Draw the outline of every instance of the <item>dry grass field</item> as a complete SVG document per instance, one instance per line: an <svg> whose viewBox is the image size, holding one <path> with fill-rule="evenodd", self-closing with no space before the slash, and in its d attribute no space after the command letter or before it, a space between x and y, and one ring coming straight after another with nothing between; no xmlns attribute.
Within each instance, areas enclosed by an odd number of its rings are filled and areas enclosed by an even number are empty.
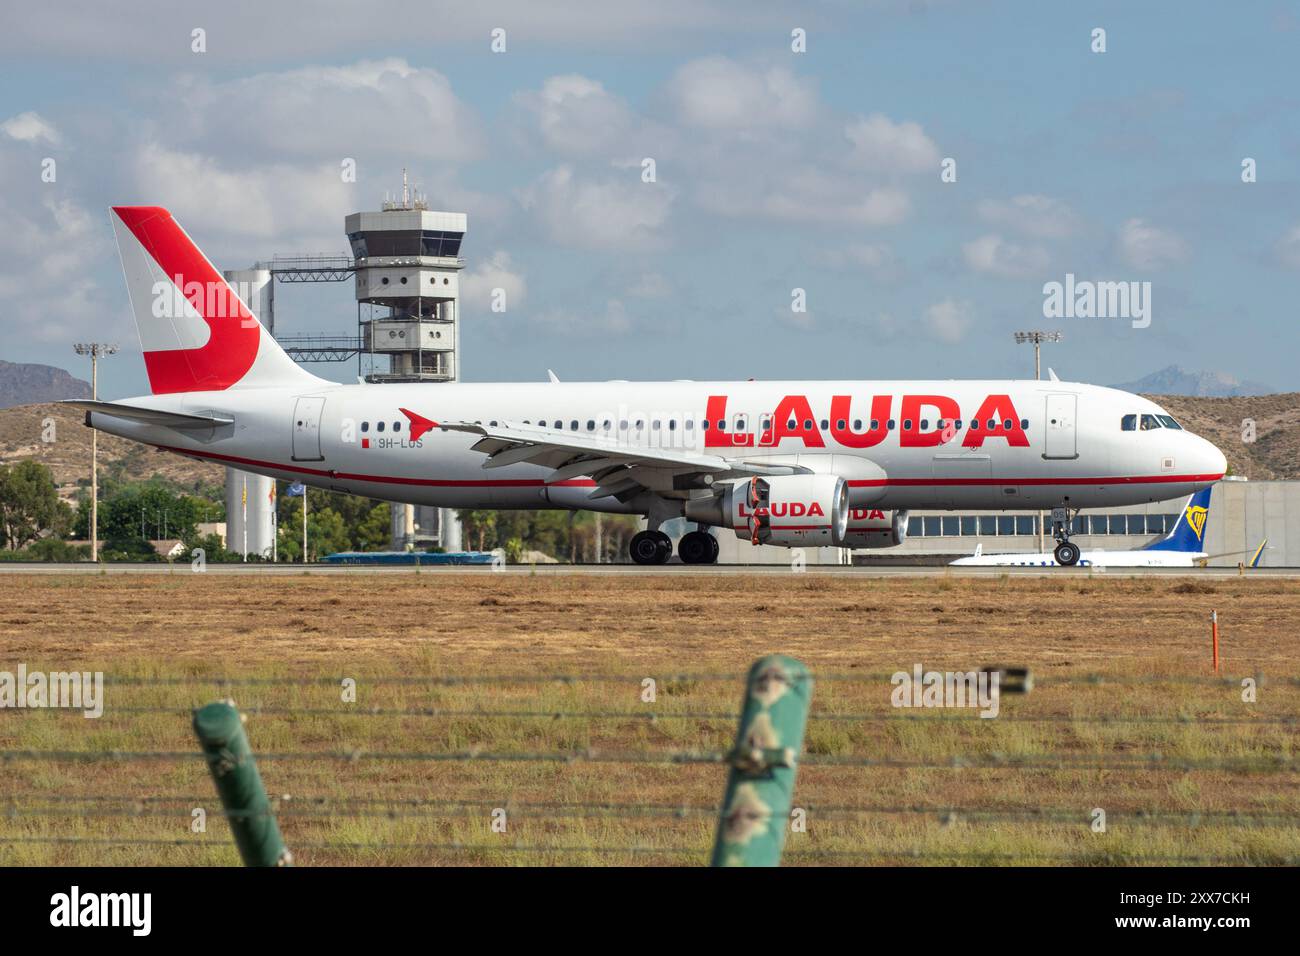
<svg viewBox="0 0 1300 956"><path fill-rule="evenodd" d="M787 864L957 863L1287 863L1300 858L1295 724L1300 718L1300 583L1279 579L1124 578L1109 576L884 579L806 575L736 577L437 574L276 577L197 575L178 569L173 576L0 576L0 670L103 670L108 682L103 718L46 710L0 710L0 750L9 755L0 784L0 864L238 864L238 858L188 723L191 707L230 695L246 713L248 734L298 864L700 864L707 861L726 768L702 758L730 746L747 667L774 650L801 658L818 678L794 805L807 810L807 831L789 836ZM888 675L919 663L937 671L1027 665L1037 682L1030 695L1004 695L998 718L981 721L972 711L894 709ZM1209 610L1220 612L1227 681L1210 679ZM1243 703L1239 679L1262 674L1257 703ZM207 832L190 832L196 806L209 813ZM342 679L357 680L357 703L341 701ZM645 677L657 679L655 703L641 701ZM1090 827L1094 807L1106 810L1105 833ZM505 809L506 833L493 832L491 813Z"/></svg>

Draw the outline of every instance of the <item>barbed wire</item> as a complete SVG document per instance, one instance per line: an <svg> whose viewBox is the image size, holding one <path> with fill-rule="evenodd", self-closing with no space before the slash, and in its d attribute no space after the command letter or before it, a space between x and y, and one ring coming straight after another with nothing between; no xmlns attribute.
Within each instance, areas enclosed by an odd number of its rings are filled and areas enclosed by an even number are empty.
<svg viewBox="0 0 1300 956"><path fill-rule="evenodd" d="M239 711L250 716L287 717L307 716L388 718L393 717L535 719L555 720L578 719L666 721L679 720L737 722L740 715L734 712L685 711L577 710L496 710L426 707L291 707L242 703ZM974 708L947 708L944 713L877 712L811 713L809 722L894 722L970 723L991 726L999 722L1030 723L1132 724L1242 726L1287 726L1300 724L1300 715L1240 717L1222 717L1191 715L1041 715L999 714L994 718L982 718ZM194 708L175 705L128 705L105 708L104 715L166 714L176 716L191 716ZM80 717L81 710L61 708L53 712Z"/></svg>
<svg viewBox="0 0 1300 956"><path fill-rule="evenodd" d="M843 850L815 848L784 850L783 859L794 862L816 859L888 860L985 863L1023 863L1027 861L1081 865L1217 865L1221 864L1258 865L1254 855L1246 857L1215 855L1171 854L1129 854L1106 851L1091 853L1059 853L1031 851L1012 853L959 850ZM360 850L482 853L486 854L515 853L535 855L599 855L603 856L672 855L708 856L712 850L709 846L659 847L639 844L622 847L602 845L549 845L514 843L465 843L457 841L396 843L367 841L293 841L292 851L356 851ZM234 848L230 843L211 839L189 841L181 839L61 837L52 836L18 837L0 837L0 844L83 844L99 846L169 846L207 849ZM1266 859L1271 864L1292 866L1300 864L1300 856L1270 855Z"/></svg>
<svg viewBox="0 0 1300 956"><path fill-rule="evenodd" d="M111 686L177 686L192 685L267 686L288 685L337 687L343 679L354 679L360 684L457 686L464 685L510 683L516 684L559 683L565 684L641 682L648 678L667 683L732 682L747 680L748 673L704 672L621 674L593 672L572 674L548 674L524 673L493 675L340 675L336 677L260 677L221 675L192 675L177 677L104 675L105 684ZM1123 675L1088 674L1033 676L1034 687L1063 686L1081 684L1100 686L1110 684L1178 684L1238 687L1242 679L1249 678L1260 684L1300 687L1300 676L1270 676L1257 672L1238 676L1177 674ZM809 675L816 682L888 682L897 673L911 673L911 666L893 672L823 673ZM972 667L968 670L1000 670L1004 668L988 665Z"/></svg>
<svg viewBox="0 0 1300 956"><path fill-rule="evenodd" d="M382 800L332 801L324 798L272 798L270 810L242 810L214 809L212 813L234 820L266 817L324 819L337 817L387 819L430 819L482 815L502 808L510 817L717 817L721 804L570 803L499 800ZM819 804L803 802L797 806L811 817L859 819L876 816L930 816L944 823L1034 822L1091 825L1093 808ZM34 803L56 806L10 806L0 811L2 817L190 818L193 806L151 807L138 798L82 798L47 795L28 798ZM1296 826L1297 812L1228 810L1174 811L1139 809L1106 811L1107 822L1137 823L1146 825L1196 828L1215 825L1267 828ZM102 809L68 805L88 802L105 803L111 800L135 805ZM205 806L211 798L163 798L170 802Z"/></svg>
<svg viewBox="0 0 1300 956"><path fill-rule="evenodd" d="M1099 759L1073 755L1033 754L994 753L911 759L857 755L805 754L800 759L801 765L816 766L900 769L933 769L1128 770L1132 769L1223 770L1238 772L1293 772L1300 768L1300 758L1280 756L1197 758L1159 754L1121 754ZM329 760L355 764L363 760L406 762L506 762L656 764L724 764L731 758L728 751L606 751L591 749L568 751L374 751L354 749L334 751L263 751L256 754L259 761ZM134 751L0 750L0 762L21 761L95 762L145 760L169 761L207 759L200 751Z"/></svg>

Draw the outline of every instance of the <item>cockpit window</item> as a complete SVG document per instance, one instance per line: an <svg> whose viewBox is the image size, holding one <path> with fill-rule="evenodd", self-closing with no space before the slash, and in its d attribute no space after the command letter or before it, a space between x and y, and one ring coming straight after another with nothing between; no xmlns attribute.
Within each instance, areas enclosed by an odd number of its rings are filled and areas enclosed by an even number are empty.
<svg viewBox="0 0 1300 956"><path fill-rule="evenodd" d="M1157 429L1162 427L1161 423L1155 415L1145 413L1141 415L1141 422L1140 424L1141 430L1150 430Z"/></svg>
<svg viewBox="0 0 1300 956"><path fill-rule="evenodd" d="M1122 417L1121 424L1122 431L1132 431L1137 429L1137 419L1139 417L1135 414L1130 414Z"/></svg>
<svg viewBox="0 0 1300 956"><path fill-rule="evenodd" d="M1171 416L1162 414L1157 416L1161 422L1165 427L1178 430L1182 430L1182 426Z"/></svg>

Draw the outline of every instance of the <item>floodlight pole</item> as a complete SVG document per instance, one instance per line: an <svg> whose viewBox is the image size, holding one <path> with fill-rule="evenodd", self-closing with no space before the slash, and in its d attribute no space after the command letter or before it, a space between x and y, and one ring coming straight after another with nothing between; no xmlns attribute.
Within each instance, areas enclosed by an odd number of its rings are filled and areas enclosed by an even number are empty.
<svg viewBox="0 0 1300 956"><path fill-rule="evenodd" d="M1060 342L1064 334L1060 330L1050 331L1032 330L1034 331L1022 331L1013 333L1015 342L1019 344L1032 343L1034 348L1035 381L1041 380L1041 343L1046 342ZM1038 536L1040 553L1045 550L1044 512L1040 509L1038 513Z"/></svg>
<svg viewBox="0 0 1300 956"><path fill-rule="evenodd" d="M91 551L92 561L99 562L97 510L98 497L97 482L97 436L98 430L92 427L92 454L90 520ZM116 344L90 343L78 343L73 347L78 355L90 355L92 370L92 401L97 401L97 360L100 355L113 355L119 350Z"/></svg>

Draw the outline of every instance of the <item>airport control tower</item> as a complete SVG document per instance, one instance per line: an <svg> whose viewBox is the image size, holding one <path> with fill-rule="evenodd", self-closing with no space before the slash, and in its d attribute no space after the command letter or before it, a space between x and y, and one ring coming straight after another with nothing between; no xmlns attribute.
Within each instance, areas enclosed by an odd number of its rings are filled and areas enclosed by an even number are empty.
<svg viewBox="0 0 1300 956"><path fill-rule="evenodd" d="M365 380L373 383L457 381L460 369L458 328L459 274L465 263L459 252L467 227L467 214L429 210L423 197L411 192L404 169L401 196L384 202L379 212L359 212L346 216L345 227L354 260L360 357L369 360ZM417 525L423 532L436 523L437 539L446 551L461 550L460 526L454 511L392 504L391 540L394 548L414 545Z"/></svg>
<svg viewBox="0 0 1300 956"><path fill-rule="evenodd" d="M346 217L346 231L355 261L355 284L361 349L370 359L370 370L364 377L371 382L448 382L459 378L459 353L457 329L459 274L464 264L459 251L467 226L467 214L431 211L421 197L410 192L404 170L401 198L384 202L380 212L357 212Z"/></svg>

